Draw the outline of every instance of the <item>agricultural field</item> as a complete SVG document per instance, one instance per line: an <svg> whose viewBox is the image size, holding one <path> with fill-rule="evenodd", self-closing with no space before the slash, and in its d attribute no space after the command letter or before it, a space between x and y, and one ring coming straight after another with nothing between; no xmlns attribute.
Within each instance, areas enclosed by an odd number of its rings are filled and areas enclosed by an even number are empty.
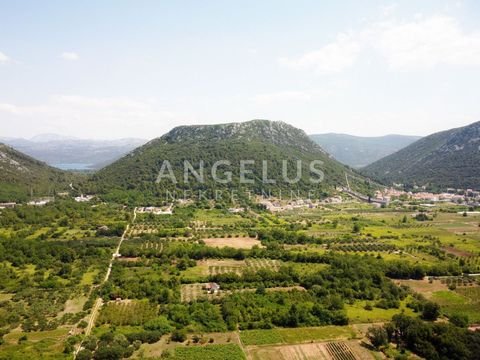
<svg viewBox="0 0 480 360"><path fill-rule="evenodd" d="M253 360L278 360L312 360L316 359L323 360L341 360L374 359L373 355L366 350L358 347L354 347L355 351L351 348L352 342L329 342L327 343L315 343L292 345L272 346L260 347L248 349L249 358Z"/></svg>
<svg viewBox="0 0 480 360"><path fill-rule="evenodd" d="M87 358L99 353L118 351L125 358L159 358L167 355L174 359L224 358L239 359L371 359L379 354L360 344L369 343L368 328L392 322L400 315L416 321L424 321L424 309L432 304L440 306L435 318L445 325L458 314L467 315L468 326L480 322L479 285L476 277L461 274L477 272L480 262L478 217L430 210L427 221L416 220L413 209L383 209L352 202L345 204L273 214L257 209L235 215L222 208L197 208L193 205L175 207L172 215L138 214L134 221L131 213L122 209L105 228L95 230L96 239L72 239L74 228L62 233L66 237L41 239L26 233L24 241L14 229L6 226L1 233L21 240L0 239L9 250L2 255L0 305L0 325L6 331L0 350L0 358L15 351L38 352L46 357L51 353L78 350ZM220 290L208 294L205 284L218 283ZM34 231L48 232L48 225ZM23 315L17 317L8 316L12 311ZM54 247L48 253L44 248L45 244ZM31 291L24 284L34 284ZM31 246L38 252L27 252Z"/></svg>
<svg viewBox="0 0 480 360"><path fill-rule="evenodd" d="M241 348L237 345L231 344L226 344L222 345L208 345L204 346L182 347L178 347L174 349L173 354L173 359L180 360L194 360L201 359L222 360L226 359L233 360L245 360L246 358L244 353Z"/></svg>
<svg viewBox="0 0 480 360"><path fill-rule="evenodd" d="M324 327L313 327L293 329L284 329L254 330L246 330L240 332L240 339L245 346L260 345L283 344L294 344L310 342L315 342L342 339L353 339L360 335L358 333L352 326L326 326Z"/></svg>
<svg viewBox="0 0 480 360"><path fill-rule="evenodd" d="M246 237L229 237L225 238L208 238L202 239L204 243L208 246L215 247L231 247L237 249L250 249L255 246L261 246L261 242L254 238Z"/></svg>
<svg viewBox="0 0 480 360"><path fill-rule="evenodd" d="M130 325L134 326L137 325L141 325L154 318L155 318L158 312L158 306L150 304L149 302L145 301L117 300L119 301L110 302L103 305L96 323L100 325L106 324L118 326Z"/></svg>
<svg viewBox="0 0 480 360"><path fill-rule="evenodd" d="M350 323L355 323L359 324L366 323L376 323L387 322L391 320L393 316L402 312L410 316L415 316L414 312L406 306L408 302L408 300L401 302L399 307L397 308L384 309L373 306L367 307L368 302L364 301L359 301L350 306L350 304L346 305L346 310Z"/></svg>

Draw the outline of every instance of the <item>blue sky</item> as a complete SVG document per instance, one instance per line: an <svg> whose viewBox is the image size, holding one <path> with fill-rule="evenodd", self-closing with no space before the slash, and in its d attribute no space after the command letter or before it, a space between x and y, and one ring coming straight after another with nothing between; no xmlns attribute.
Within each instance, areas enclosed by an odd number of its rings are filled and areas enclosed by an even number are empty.
<svg viewBox="0 0 480 360"><path fill-rule="evenodd" d="M358 135L373 136L394 133L423 135L480 120L479 96L480 70L480 6L478 1L431 0L414 1L116 1L0 1L0 136L28 137L43 133L54 133L87 138L158 137L176 125L232 122L260 118L285 121L310 133L340 132Z"/></svg>

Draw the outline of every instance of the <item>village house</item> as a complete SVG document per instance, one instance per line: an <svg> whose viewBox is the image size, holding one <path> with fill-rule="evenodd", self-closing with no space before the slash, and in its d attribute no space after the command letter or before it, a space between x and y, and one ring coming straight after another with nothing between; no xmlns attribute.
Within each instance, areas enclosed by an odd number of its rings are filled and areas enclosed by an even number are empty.
<svg viewBox="0 0 480 360"><path fill-rule="evenodd" d="M91 201L94 197L93 195L85 195L85 197L82 193L79 197L75 197L74 200L77 202L87 202Z"/></svg>
<svg viewBox="0 0 480 360"><path fill-rule="evenodd" d="M207 292L209 294L217 294L220 289L220 285L216 283L207 283L204 288Z"/></svg>
<svg viewBox="0 0 480 360"><path fill-rule="evenodd" d="M137 208L137 212L140 213L150 213L156 215L172 215L173 213L173 204L167 207L152 207L154 206L146 207L141 207Z"/></svg>
<svg viewBox="0 0 480 360"><path fill-rule="evenodd" d="M0 209L10 208L14 208L16 205L16 203L14 202L11 202L7 203L0 203Z"/></svg>
<svg viewBox="0 0 480 360"><path fill-rule="evenodd" d="M44 206L49 203L53 201L53 198L45 198L43 199L33 200L27 203L27 205L34 206Z"/></svg>

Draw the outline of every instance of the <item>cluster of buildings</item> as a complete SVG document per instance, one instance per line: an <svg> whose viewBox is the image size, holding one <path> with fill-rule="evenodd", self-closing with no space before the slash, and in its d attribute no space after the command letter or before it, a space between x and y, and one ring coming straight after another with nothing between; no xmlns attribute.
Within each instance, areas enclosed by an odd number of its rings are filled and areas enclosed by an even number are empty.
<svg viewBox="0 0 480 360"><path fill-rule="evenodd" d="M231 213L235 214L245 212L245 208L241 207L239 208L230 208L227 210Z"/></svg>
<svg viewBox="0 0 480 360"><path fill-rule="evenodd" d="M28 202L27 205L34 206L44 206L49 203L55 200L54 199L53 197L51 198L45 198L33 200Z"/></svg>
<svg viewBox="0 0 480 360"><path fill-rule="evenodd" d="M449 202L461 204L478 205L480 201L480 192L469 189L465 190L459 189L448 189L447 192L439 193L438 194L429 192L407 192L393 188L389 188L375 192L375 197L389 202L397 199L401 199L414 201L437 202Z"/></svg>
<svg viewBox="0 0 480 360"><path fill-rule="evenodd" d="M263 199L258 202L262 205L266 207L266 209L272 212L279 212L292 210L296 209L307 208L313 208L318 207L316 203L309 199L303 200L304 199L292 200L285 203L280 202L282 201L276 200Z"/></svg>
<svg viewBox="0 0 480 360"><path fill-rule="evenodd" d="M15 202L9 202L5 203L0 203L0 209L13 208L17 205Z"/></svg>
<svg viewBox="0 0 480 360"><path fill-rule="evenodd" d="M150 213L156 215L172 215L173 213L173 204L172 204L167 207L152 207L154 206L146 207L138 207L137 209L137 213Z"/></svg>
<svg viewBox="0 0 480 360"><path fill-rule="evenodd" d="M95 196L93 195L85 195L81 194L80 196L74 198L75 201L78 202L88 202L92 200Z"/></svg>

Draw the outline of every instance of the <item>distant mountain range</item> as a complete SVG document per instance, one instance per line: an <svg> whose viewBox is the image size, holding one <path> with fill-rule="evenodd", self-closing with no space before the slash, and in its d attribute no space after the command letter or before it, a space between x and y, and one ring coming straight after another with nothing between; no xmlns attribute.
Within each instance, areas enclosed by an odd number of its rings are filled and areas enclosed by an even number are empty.
<svg viewBox="0 0 480 360"><path fill-rule="evenodd" d="M247 189L255 194L266 192L314 191L327 194L336 188L346 186L346 176L352 189L369 194L376 185L367 179L372 179L387 185L403 184L407 187L424 186L432 190L442 190L448 187L480 189L480 122L463 127L440 132L420 139L356 172L337 160L359 166L371 156L378 156L411 141L416 137L392 135L379 138L361 138L345 135L331 134L307 136L303 131L285 123L265 120L254 120L243 123L177 127L166 134L138 147L145 140L129 139L105 141L65 138L50 134L39 136L29 140L19 139L7 139L16 149L0 143L0 201L25 200L31 195L38 196L52 195L59 191L67 189L71 181L81 184L82 190L103 194L105 198L124 202L148 204L156 202L165 190L212 191L217 188L242 190ZM92 164L91 168L100 168L102 163L112 163L87 177L54 168L32 157L36 157L53 164ZM190 162L196 171L202 161L205 168L205 180L188 182L184 178L184 161ZM220 160L228 161L220 169L220 174L226 176L229 171L234 180L225 185L214 181L211 171L213 164ZM302 161L302 177L295 185L285 183L282 172L283 160L288 162L290 178L295 177L297 160ZM320 160L324 179L321 183L312 185L308 177L312 173L308 167L312 160ZM243 160L252 160L250 177L255 180L251 186L240 182L239 164ZM167 159L171 166L176 183L163 179L158 183L158 176ZM348 156L353 148L356 155L362 154L361 158L345 160L334 147L342 147ZM340 159L335 159L312 139L321 143ZM268 165L267 183L261 166L264 160ZM17 150L28 152L31 156Z"/></svg>
<svg viewBox="0 0 480 360"><path fill-rule="evenodd" d="M147 140L131 138L115 140L87 140L53 134L42 134L29 139L7 138L0 138L0 141L13 147L17 150L47 163L52 166L67 170L95 170L105 166L111 163L137 147L147 142Z"/></svg>
<svg viewBox="0 0 480 360"><path fill-rule="evenodd" d="M285 123L263 120L254 120L249 122L198 126L182 126L175 128L168 133L136 149L119 160L94 174L92 178L93 184L102 192L109 195L111 199L126 201L134 199L139 202L148 203L161 196L161 191L167 189L185 189L194 192L200 190L209 192L217 188L240 189L247 188L255 194L261 194L262 190L269 191L281 191L288 195L290 190L328 192L339 186L346 186L345 173L351 174L350 186L356 186L355 178L360 178L359 185L365 190L369 186L366 180L332 158L317 144L310 139L303 131ZM215 183L211 175L210 168L217 160L228 160L232 165L228 167L223 166L220 171L231 171L233 182L227 185ZM186 183L183 177L184 161L188 161L198 169L200 161L204 162L206 170L204 184L197 181ZM286 184L282 179L282 166L284 158L290 162L291 177L296 174L296 160L302 160L303 175L300 181L294 185ZM312 185L307 177L309 173L309 165L312 160L320 160L324 163L320 167L324 173L324 182ZM239 182L239 164L240 160L252 160L256 163L248 167L252 170L251 178L255 179L255 184L246 185ZM166 159L172 164L172 169L178 183L174 185L169 179L164 179L159 185L155 182ZM262 163L264 160L268 162L269 178L276 183L263 183Z"/></svg>
<svg viewBox="0 0 480 360"><path fill-rule="evenodd" d="M361 168L370 164L403 148L421 138L418 136L390 135L375 137L361 137L344 134L330 133L318 134L310 135L311 139L317 143L337 160L354 168Z"/></svg>
<svg viewBox="0 0 480 360"><path fill-rule="evenodd" d="M75 176L74 174L65 172L51 167L46 164L21 153L6 145L0 143L0 202L9 201L25 201L30 195L35 196L40 196L53 195L57 192L67 190L69 184Z"/></svg>
<svg viewBox="0 0 480 360"><path fill-rule="evenodd" d="M399 183L409 186L425 186L434 190L449 188L467 188L480 189L480 121L466 126L432 134L417 141L395 153L388 156L366 167L362 172L379 180L386 184Z"/></svg>

